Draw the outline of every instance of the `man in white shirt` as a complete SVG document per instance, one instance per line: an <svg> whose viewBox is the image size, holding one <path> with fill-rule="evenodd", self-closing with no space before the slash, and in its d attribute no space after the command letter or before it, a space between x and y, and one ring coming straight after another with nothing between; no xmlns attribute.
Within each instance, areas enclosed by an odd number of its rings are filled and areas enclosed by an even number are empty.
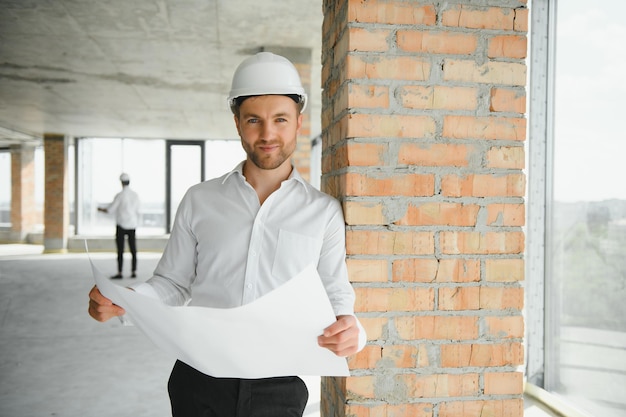
<svg viewBox="0 0 626 417"><path fill-rule="evenodd" d="M117 259L118 273L110 278L115 279L121 279L123 267L123 255L125 243L125 237L128 237L129 248L132 256L131 275L132 279L136 277L137 261L136 234L140 216L140 201L137 193L129 187L130 179L127 173L120 174L120 181L122 185L122 191L116 194L112 203L104 208L98 208L99 211L106 213L114 213L116 222L116 237Z"/></svg>
<svg viewBox="0 0 626 417"><path fill-rule="evenodd" d="M235 72L229 102L247 158L232 171L219 178L200 183L190 188L180 203L170 238L152 278L145 283L135 286L135 291L157 298L170 305L189 305L230 308L247 304L278 287L312 263L316 266L337 318L318 338L318 344L341 356L354 354L365 346L365 333L353 313L355 294L349 282L345 260L345 225L340 204L336 199L317 190L301 178L291 161L302 119L306 96L295 67L285 58L265 51L243 61ZM255 379L213 378L177 360L168 384L173 416L262 417L302 416L308 397L306 386L298 376ZM94 287L90 293L89 315L101 322L124 314L124 310L107 299Z"/></svg>

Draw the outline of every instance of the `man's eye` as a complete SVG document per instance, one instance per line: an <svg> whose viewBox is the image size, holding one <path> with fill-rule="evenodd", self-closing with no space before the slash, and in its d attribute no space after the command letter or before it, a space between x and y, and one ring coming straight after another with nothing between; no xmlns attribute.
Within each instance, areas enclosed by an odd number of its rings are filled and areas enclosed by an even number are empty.
<svg viewBox="0 0 626 417"><path fill-rule="evenodd" d="M283 118L277 118L276 121L279 122L287 122L287 119Z"/></svg>
<svg viewBox="0 0 626 417"><path fill-rule="evenodd" d="M247 123L251 124L258 123L258 119L255 118L251 118L247 120Z"/></svg>

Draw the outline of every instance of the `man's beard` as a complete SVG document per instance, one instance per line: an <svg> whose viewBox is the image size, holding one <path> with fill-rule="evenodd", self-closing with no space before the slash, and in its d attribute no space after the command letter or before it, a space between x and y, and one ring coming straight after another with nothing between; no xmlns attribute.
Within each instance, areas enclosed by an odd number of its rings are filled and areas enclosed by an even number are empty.
<svg viewBox="0 0 626 417"><path fill-rule="evenodd" d="M293 152L293 150L289 151L283 147L282 147L277 155L267 155L263 156L261 151L257 152L253 149L245 149L248 157L258 168L266 170L270 170L275 169L282 165L291 155Z"/></svg>

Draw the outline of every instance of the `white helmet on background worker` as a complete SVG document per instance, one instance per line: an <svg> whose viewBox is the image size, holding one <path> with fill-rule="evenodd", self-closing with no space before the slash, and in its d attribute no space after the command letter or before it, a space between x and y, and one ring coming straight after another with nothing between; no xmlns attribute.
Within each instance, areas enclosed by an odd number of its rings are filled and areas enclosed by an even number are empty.
<svg viewBox="0 0 626 417"><path fill-rule="evenodd" d="M122 173L119 178L121 182L128 182L130 181L129 176L127 173Z"/></svg>
<svg viewBox="0 0 626 417"><path fill-rule="evenodd" d="M228 104L235 113L235 107L239 105L238 98L263 95L284 95L289 96L301 105L300 113L304 110L307 100L307 96L303 87L298 73L294 65L287 58L268 52L260 52L255 55L247 58L238 66L234 73L230 92L228 98Z"/></svg>

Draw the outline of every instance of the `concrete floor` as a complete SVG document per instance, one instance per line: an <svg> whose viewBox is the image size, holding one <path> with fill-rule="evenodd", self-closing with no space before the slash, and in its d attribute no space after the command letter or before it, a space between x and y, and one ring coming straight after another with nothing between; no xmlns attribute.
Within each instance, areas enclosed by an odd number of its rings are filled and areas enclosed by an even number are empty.
<svg viewBox="0 0 626 417"><path fill-rule="evenodd" d="M100 324L87 315L88 293L93 284L89 261L85 254L53 254L41 255L42 246L14 245L0 245L0 417L40 417L47 416L70 417L161 417L171 415L166 385L170 371L175 359L158 350L137 328L121 326L119 319ZM311 397L305 413L306 417L319 417L319 377L305 377ZM146 279L151 276L160 255L156 253L139 253L138 280ZM116 269L115 253L94 253L90 257L102 272L113 275ZM131 278L124 278L119 284L131 283ZM129 269L129 261L124 265Z"/></svg>
<svg viewBox="0 0 626 417"><path fill-rule="evenodd" d="M122 416L145 417L161 417L171 415L166 386L171 367L175 359L158 350L149 340L134 327L124 327L116 319L103 324L92 320L87 313L88 293L93 284L89 262L85 254L53 254L41 255L42 246L28 245L0 245L0 417L117 417ZM305 381L310 391L310 399L304 417L319 417L319 378L307 377ZM152 273L160 255L156 253L139 253L138 280L147 279ZM95 253L90 256L98 268L105 273L115 273L115 253ZM544 406L527 399L525 406L525 416L542 417L551 416ZM131 283L130 278L125 278L119 284Z"/></svg>

